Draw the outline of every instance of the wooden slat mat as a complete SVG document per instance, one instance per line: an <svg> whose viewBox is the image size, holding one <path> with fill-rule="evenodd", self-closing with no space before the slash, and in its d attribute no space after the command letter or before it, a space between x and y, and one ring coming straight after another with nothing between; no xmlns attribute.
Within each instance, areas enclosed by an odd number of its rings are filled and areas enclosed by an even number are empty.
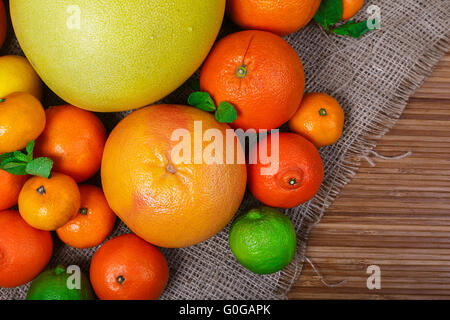
<svg viewBox="0 0 450 320"><path fill-rule="evenodd" d="M345 187L338 198L311 234L307 255L324 276L325 280L332 284L346 279L345 285L330 288L323 285L311 266L306 264L301 276L289 295L290 299L450 299L450 53L443 59L432 75L417 92L410 102L396 126L380 141L375 151L384 156L396 156L412 150L412 156L399 160L384 160L373 157L375 168L364 160L358 173L349 185ZM368 265L378 265L381 270L381 290L369 290L366 283L368 278L367 269Z"/></svg>

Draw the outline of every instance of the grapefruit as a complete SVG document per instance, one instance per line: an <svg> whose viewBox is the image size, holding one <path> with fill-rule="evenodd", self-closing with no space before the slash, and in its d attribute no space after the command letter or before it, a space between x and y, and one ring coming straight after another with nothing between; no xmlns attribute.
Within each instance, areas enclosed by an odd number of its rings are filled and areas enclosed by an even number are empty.
<svg viewBox="0 0 450 320"><path fill-rule="evenodd" d="M172 105L156 105L135 111L120 122L112 132L105 146L102 162L101 174L104 193L111 208L130 229L140 237L155 245L163 247L185 247L196 244L209 238L225 227L235 214L243 198L246 186L246 171L245 158L240 142L236 139L235 143L225 143L226 133L235 139L235 135L228 125L217 122L212 114L191 107ZM221 151L218 147L212 152L212 141L208 142L205 135L214 131L217 135L212 139L224 145ZM186 134L183 139L178 139L177 132ZM216 160L207 156L217 154ZM179 149L180 143L185 145L185 149ZM219 155L223 156L224 161L220 162ZM177 160L177 155L186 155ZM202 141L202 131L206 139ZM228 165L226 160L225 156L229 157ZM234 160L231 156L234 150Z"/></svg>
<svg viewBox="0 0 450 320"><path fill-rule="evenodd" d="M45 83L64 100L78 107L92 111L109 112L128 110L147 105L169 94L189 78L201 64L206 57L216 38L222 22L225 9L225 0L138 0L116 1L84 0L66 0L50 1L44 0L13 0L10 5L13 24L16 35L23 50Z"/></svg>

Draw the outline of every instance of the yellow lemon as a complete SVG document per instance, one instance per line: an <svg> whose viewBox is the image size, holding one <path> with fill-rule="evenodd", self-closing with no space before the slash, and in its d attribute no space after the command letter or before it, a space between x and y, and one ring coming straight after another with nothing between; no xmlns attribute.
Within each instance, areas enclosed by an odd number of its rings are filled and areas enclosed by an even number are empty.
<svg viewBox="0 0 450 320"><path fill-rule="evenodd" d="M91 0L60 0L56 1L40 0L13 0L10 5L13 24L18 39L26 55L30 60L45 83L64 100L78 107L94 111L107 112L128 110L150 104L169 94L186 81L198 68L206 57L216 38L222 22L225 9L225 0L137 0L115 1Z"/></svg>
<svg viewBox="0 0 450 320"><path fill-rule="evenodd" d="M3 98L14 92L25 92L34 96L38 99L41 99L42 89L42 84L39 77L34 70L26 58L20 56L10 55L0 57L0 98Z"/></svg>

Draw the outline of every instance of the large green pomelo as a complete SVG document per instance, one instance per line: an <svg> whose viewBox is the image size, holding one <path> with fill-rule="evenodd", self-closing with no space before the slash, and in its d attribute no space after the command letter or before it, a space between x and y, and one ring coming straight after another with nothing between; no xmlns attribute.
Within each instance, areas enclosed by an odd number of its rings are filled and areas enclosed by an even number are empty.
<svg viewBox="0 0 450 320"><path fill-rule="evenodd" d="M171 93L191 76L205 59L216 38L222 22L225 8L225 0L125 0L115 1L93 0L10 0L12 19L17 38L25 54L45 83L58 95L67 102L79 107L94 111L107 112L128 110L150 104Z"/></svg>

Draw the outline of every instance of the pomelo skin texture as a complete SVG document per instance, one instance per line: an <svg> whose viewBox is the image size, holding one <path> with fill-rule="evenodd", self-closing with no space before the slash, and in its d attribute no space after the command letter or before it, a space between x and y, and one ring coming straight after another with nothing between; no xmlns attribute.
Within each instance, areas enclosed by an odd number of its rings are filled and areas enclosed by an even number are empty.
<svg viewBox="0 0 450 320"><path fill-rule="evenodd" d="M106 143L103 155L101 173L104 193L111 208L134 233L148 242L161 247L179 248L197 244L211 237L225 227L235 214L241 203L245 192L247 179L244 152L238 140L236 144L226 143L226 132L234 133L227 124L217 122L212 114L192 107L173 105L155 105L137 110L126 117L113 130ZM224 137L213 138L223 143L223 161L209 162L207 157L203 157L211 145L211 141L200 140L200 148L196 148L195 132L206 134L213 129ZM182 153L191 154L189 161L176 161L177 147L181 142L177 139L173 140L173 132L185 129L191 136L185 140L192 151L185 149ZM244 161L230 161L225 163L226 156L231 154L234 146L234 155L240 154ZM195 130L195 123L201 122L202 129ZM195 162L195 156L200 156L200 161Z"/></svg>
<svg viewBox="0 0 450 320"><path fill-rule="evenodd" d="M173 91L182 84L198 69L210 50L218 34L223 18L225 7L225 0L139 0L114 1L92 0L60 0L56 1L40 0L12 0L10 4L12 20L15 32L23 51L45 83L58 95L67 102L83 109L101 112L112 112L128 110L144 106L159 100Z"/></svg>

